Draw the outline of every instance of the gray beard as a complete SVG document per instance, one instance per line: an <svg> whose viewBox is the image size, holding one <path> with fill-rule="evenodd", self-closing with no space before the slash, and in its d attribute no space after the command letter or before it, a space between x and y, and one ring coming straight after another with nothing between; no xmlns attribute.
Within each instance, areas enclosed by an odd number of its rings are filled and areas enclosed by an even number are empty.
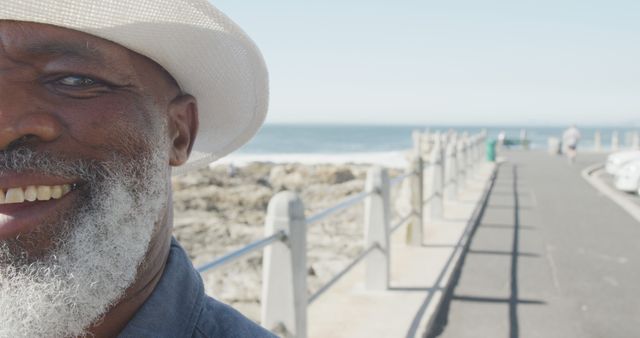
<svg viewBox="0 0 640 338"><path fill-rule="evenodd" d="M0 242L0 337L72 337L85 335L88 327L101 319L108 309L122 297L126 289L135 282L138 267L143 263L149 243L167 197L170 173L166 166L166 147L158 147L154 153L132 163L121 160L97 165L78 162L70 163L54 160L53 157L22 150L0 159L0 170L35 170L40 172L81 177L86 183L86 190L79 191L78 206L60 217L56 228L65 229L62 234L56 234L53 250L42 257L27 259L19 238Z"/></svg>

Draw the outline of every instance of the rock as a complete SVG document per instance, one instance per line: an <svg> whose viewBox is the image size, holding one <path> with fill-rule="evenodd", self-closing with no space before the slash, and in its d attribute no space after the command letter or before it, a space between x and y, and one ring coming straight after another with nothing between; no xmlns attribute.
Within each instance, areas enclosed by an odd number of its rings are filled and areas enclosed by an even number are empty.
<svg viewBox="0 0 640 338"><path fill-rule="evenodd" d="M295 171L293 167L289 166L276 166L271 169L269 176L269 180L270 184L275 190L280 191L284 190L297 191L301 190L305 183L305 180L301 172Z"/></svg>
<svg viewBox="0 0 640 338"><path fill-rule="evenodd" d="M353 180L355 177L351 170L348 168L343 167L327 166L316 168L314 181L315 181L327 184L339 184Z"/></svg>

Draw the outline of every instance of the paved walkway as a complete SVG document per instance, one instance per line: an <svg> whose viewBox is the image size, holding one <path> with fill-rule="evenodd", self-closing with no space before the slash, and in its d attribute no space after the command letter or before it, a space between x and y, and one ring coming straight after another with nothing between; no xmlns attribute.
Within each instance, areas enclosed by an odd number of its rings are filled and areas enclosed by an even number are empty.
<svg viewBox="0 0 640 338"><path fill-rule="evenodd" d="M640 313L640 225L619 207L598 192L580 177L580 170L592 163L605 160L603 155L583 155L573 167L561 158L553 157L541 152L511 152L506 154L508 161L501 165L487 208L473 238L456 284L446 299L436 322L433 336L462 338L467 337L497 338L504 337L563 337L640 337L640 327L637 323Z"/></svg>
<svg viewBox="0 0 640 338"><path fill-rule="evenodd" d="M450 279L455 264L462 255L461 242L467 243L468 231L475 222L479 205L484 199L489 180L495 169L494 164L484 163L476 167L459 198L454 201L446 200L444 210L444 219L428 222L425 226L424 241L422 246L410 246L405 243L407 227L402 227L391 236L390 271L390 287L383 291L371 291L364 288L365 272L365 262L356 266L308 308L309 338L370 338L421 337L436 311L444 294L443 287Z"/></svg>

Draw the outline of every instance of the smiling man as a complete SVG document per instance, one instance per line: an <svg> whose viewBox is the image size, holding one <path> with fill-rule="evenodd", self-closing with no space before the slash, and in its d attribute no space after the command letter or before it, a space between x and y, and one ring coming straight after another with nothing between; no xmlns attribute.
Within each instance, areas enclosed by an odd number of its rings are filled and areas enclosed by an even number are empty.
<svg viewBox="0 0 640 338"><path fill-rule="evenodd" d="M199 167L233 151L252 137L263 122L267 108L267 74L261 55L249 38L230 20L204 0L139 1L5 0L0 8L0 337L69 337L93 335L99 337L260 337L272 335L235 311L205 296L201 279L172 235L171 175Z"/></svg>

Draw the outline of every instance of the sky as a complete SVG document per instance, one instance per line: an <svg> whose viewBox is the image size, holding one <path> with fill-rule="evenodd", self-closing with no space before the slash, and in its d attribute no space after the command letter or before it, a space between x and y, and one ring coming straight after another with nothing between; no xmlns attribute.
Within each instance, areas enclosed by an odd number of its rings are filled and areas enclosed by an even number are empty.
<svg viewBox="0 0 640 338"><path fill-rule="evenodd" d="M640 0L503 0L399 0L395 1L361 0L286 1L282 0L213 0L214 4L240 25L260 47L269 67L271 92L270 111L267 123L347 123L461 125L564 125L574 123L585 125L640 125Z"/></svg>

